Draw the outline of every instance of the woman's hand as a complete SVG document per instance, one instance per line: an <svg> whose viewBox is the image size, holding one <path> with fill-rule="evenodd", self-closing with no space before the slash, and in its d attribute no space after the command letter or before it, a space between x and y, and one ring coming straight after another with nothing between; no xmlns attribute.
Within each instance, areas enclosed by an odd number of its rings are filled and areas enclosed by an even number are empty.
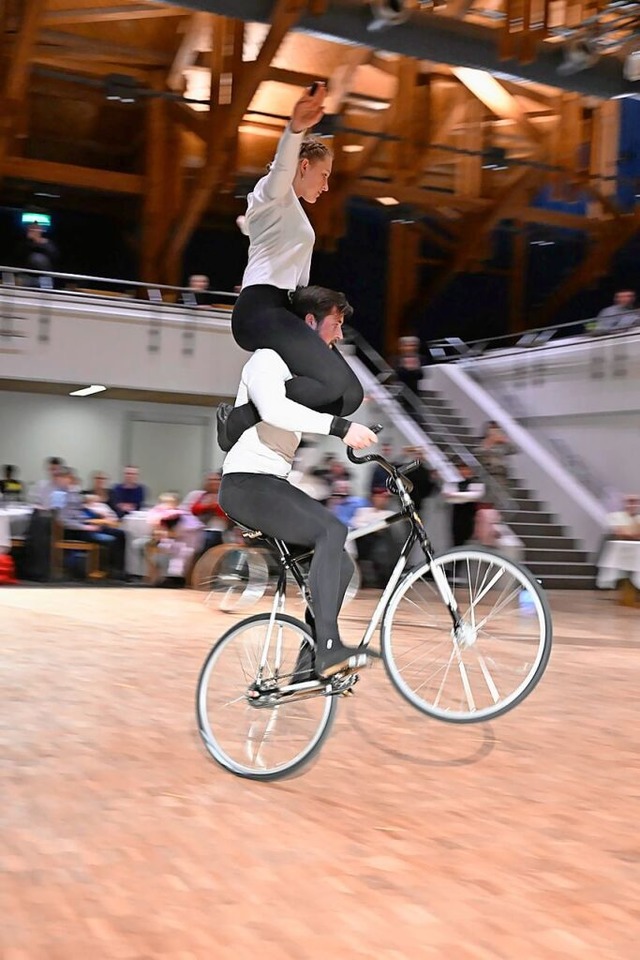
<svg viewBox="0 0 640 960"><path fill-rule="evenodd" d="M324 114L324 103L327 93L326 83L318 80L315 92L312 94L309 87L300 98L293 109L290 124L293 133L300 133L318 123Z"/></svg>

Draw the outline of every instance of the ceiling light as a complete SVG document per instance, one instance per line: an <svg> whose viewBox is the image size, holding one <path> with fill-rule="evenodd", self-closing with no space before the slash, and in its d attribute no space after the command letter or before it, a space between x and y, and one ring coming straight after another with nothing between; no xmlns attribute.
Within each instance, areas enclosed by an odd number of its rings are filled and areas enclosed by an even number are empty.
<svg viewBox="0 0 640 960"><path fill-rule="evenodd" d="M360 144L347 144L342 147L343 152L350 153L355 153L360 152L364 150L364 146Z"/></svg>
<svg viewBox="0 0 640 960"><path fill-rule="evenodd" d="M398 205L400 201L393 197L387 196L376 197L376 201L385 206Z"/></svg>
<svg viewBox="0 0 640 960"><path fill-rule="evenodd" d="M77 396L84 397L99 393L104 391L107 389L106 386L94 384L74 391L70 392L69 396Z"/></svg>

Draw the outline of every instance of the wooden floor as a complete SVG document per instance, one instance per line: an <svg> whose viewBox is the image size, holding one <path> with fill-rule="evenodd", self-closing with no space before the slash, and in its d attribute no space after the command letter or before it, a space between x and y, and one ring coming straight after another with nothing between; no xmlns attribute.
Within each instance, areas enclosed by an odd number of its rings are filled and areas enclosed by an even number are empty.
<svg viewBox="0 0 640 960"><path fill-rule="evenodd" d="M220 770L202 751L194 725L193 700L198 669L210 644L232 620L205 608L195 592L136 589L0 589L1 672L0 951L1 960L232 960L352 960L536 960L541 959L638 960L640 925L640 611L618 608L612 596L568 593L551 596L557 641L547 674L531 698L510 714L490 724L460 727L437 723L415 712L393 692L380 665L366 672L355 697L340 703L339 720L319 760L304 776L273 786L242 781ZM372 608L371 596L352 603L343 636L355 639L358 615Z"/></svg>

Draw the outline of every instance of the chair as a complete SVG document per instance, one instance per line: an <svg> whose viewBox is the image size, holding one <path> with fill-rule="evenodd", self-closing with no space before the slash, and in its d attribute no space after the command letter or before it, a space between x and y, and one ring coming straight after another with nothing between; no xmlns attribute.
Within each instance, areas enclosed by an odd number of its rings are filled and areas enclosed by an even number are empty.
<svg viewBox="0 0 640 960"><path fill-rule="evenodd" d="M100 557L99 544L93 542L82 540L65 539L63 527L55 513L52 519L51 554L51 569L53 578L62 580L64 569L64 558L66 550L84 554L86 559L86 571L88 579L102 579L107 575L100 567Z"/></svg>

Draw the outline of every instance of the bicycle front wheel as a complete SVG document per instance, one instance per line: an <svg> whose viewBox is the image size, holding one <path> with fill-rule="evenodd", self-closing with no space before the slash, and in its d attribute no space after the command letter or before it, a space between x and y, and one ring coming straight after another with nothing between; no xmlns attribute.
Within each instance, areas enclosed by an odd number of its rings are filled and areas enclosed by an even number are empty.
<svg viewBox="0 0 640 960"><path fill-rule="evenodd" d="M227 631L213 647L202 668L197 689L197 715L199 730L206 749L217 762L234 774L254 780L274 780L294 774L317 753L332 724L337 704L334 697L317 690L280 696L280 688L294 682L294 673L309 672L312 661L312 647L307 626L286 614L277 614L271 627L271 614L259 614L243 621ZM273 690L273 694L255 698L251 697L258 685L262 689Z"/></svg>
<svg viewBox="0 0 640 960"><path fill-rule="evenodd" d="M542 676L549 658L552 640L551 616L544 592L530 573L518 564L489 550L462 547L454 549L411 572L400 582L386 609L381 629L382 654L389 677L401 694L417 709L440 720L457 723L477 722L499 716L517 705L531 692ZM433 567L438 567L447 579L458 606L461 622L457 628L435 585Z"/></svg>

